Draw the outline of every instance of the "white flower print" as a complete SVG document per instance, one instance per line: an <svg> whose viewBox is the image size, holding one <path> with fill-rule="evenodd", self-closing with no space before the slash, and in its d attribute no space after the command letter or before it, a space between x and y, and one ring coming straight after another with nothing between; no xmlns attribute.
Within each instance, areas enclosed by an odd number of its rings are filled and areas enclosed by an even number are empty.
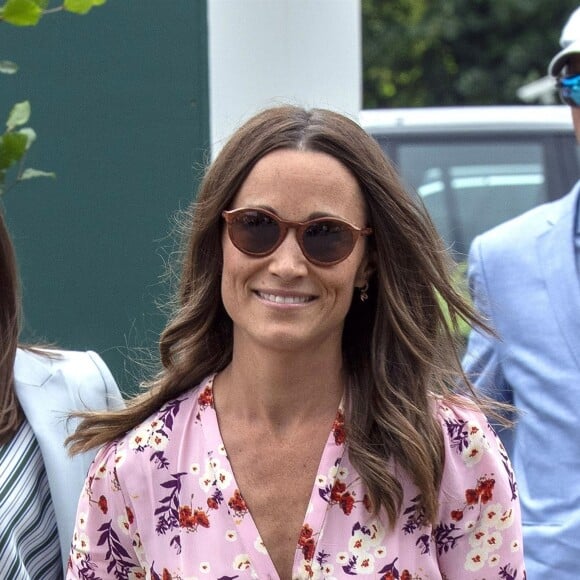
<svg viewBox="0 0 580 580"><path fill-rule="evenodd" d="M236 570L247 570L251 568L251 563L250 558L248 554L238 554L235 558L233 562L233 568Z"/></svg>
<svg viewBox="0 0 580 580"><path fill-rule="evenodd" d="M499 522L500 516L503 510L501 504L495 503L486 507L483 512L481 519L482 526L489 528L496 528Z"/></svg>
<svg viewBox="0 0 580 580"><path fill-rule="evenodd" d="M375 569L375 560L372 555L367 553L359 557L356 564L356 573L360 575L369 575L374 573Z"/></svg>
<svg viewBox="0 0 580 580"><path fill-rule="evenodd" d="M126 513L119 515L117 519L117 524L119 528L125 535L129 535L130 531L130 525L128 517Z"/></svg>
<svg viewBox="0 0 580 580"><path fill-rule="evenodd" d="M480 548L476 548L469 552L466 558L465 569L469 571L477 571L481 569L485 564L487 559L487 555L485 551Z"/></svg>
<svg viewBox="0 0 580 580"><path fill-rule="evenodd" d="M318 474L316 478L315 483L317 487L322 489L327 485L328 479L327 477L321 474Z"/></svg>
<svg viewBox="0 0 580 580"><path fill-rule="evenodd" d="M227 530L225 534L225 537L228 542L235 542L237 539L237 532L234 530Z"/></svg>
<svg viewBox="0 0 580 580"><path fill-rule="evenodd" d="M225 469L218 469L215 474L216 482L217 487L222 490L227 489L230 485L233 479L232 474Z"/></svg>
<svg viewBox="0 0 580 580"><path fill-rule="evenodd" d="M80 512L77 517L77 525L78 529L83 530L85 530L87 521L87 513L85 512Z"/></svg>
<svg viewBox="0 0 580 580"><path fill-rule="evenodd" d="M262 539L258 536L254 542L254 547L258 552L263 554L267 554L267 551Z"/></svg>
<svg viewBox="0 0 580 580"><path fill-rule="evenodd" d="M498 554L492 554L488 559L488 564L490 567L494 567L500 564L500 558Z"/></svg>
<svg viewBox="0 0 580 580"><path fill-rule="evenodd" d="M90 549L90 543L88 535L83 533L76 535L73 539L73 549L81 553L89 553Z"/></svg>
<svg viewBox="0 0 580 580"><path fill-rule="evenodd" d="M484 545L488 546L488 551L497 550L502 546L503 542L503 538L501 532L497 531L489 535L485 540Z"/></svg>
<svg viewBox="0 0 580 580"><path fill-rule="evenodd" d="M385 530L381 523L377 520L373 520L368 527L370 531L369 542L370 546L376 547L383 541L385 534Z"/></svg>
<svg viewBox="0 0 580 580"><path fill-rule="evenodd" d="M200 572L204 574L209 574L211 570L211 567L209 562L201 562L199 566Z"/></svg>
<svg viewBox="0 0 580 580"><path fill-rule="evenodd" d="M515 520L515 516L514 511L511 507L502 512L499 516L497 521L496 528L500 530L506 530L512 526Z"/></svg>
<svg viewBox="0 0 580 580"><path fill-rule="evenodd" d="M166 448L169 441L167 436L159 432L155 432L151 434L149 439L149 443L152 448L157 451L162 451Z"/></svg>
<svg viewBox="0 0 580 580"><path fill-rule="evenodd" d="M367 553L371 546L368 535L364 534L361 530L356 530L352 535L349 541L348 548L351 553L357 556L361 556Z"/></svg>
<svg viewBox="0 0 580 580"><path fill-rule="evenodd" d="M119 468L125 461L127 457L127 453L126 453L125 449L122 449L118 448L115 454L114 459L114 463L116 468Z"/></svg>
<svg viewBox="0 0 580 580"><path fill-rule="evenodd" d="M475 530L470 534L469 538L469 542L471 546L475 548L479 548L483 546L488 534L488 532L480 528Z"/></svg>
<svg viewBox="0 0 580 580"><path fill-rule="evenodd" d="M149 427L137 429L133 432L129 440L129 448L135 450L142 450L148 445L150 433L151 433Z"/></svg>

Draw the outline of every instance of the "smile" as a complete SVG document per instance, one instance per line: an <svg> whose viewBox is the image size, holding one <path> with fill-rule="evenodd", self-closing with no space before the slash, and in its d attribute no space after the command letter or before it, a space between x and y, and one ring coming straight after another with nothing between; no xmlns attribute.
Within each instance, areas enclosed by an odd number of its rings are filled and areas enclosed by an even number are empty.
<svg viewBox="0 0 580 580"><path fill-rule="evenodd" d="M278 304L303 304L312 301L314 298L310 296L283 296L276 294L264 293L257 291L256 294L262 299L266 301Z"/></svg>

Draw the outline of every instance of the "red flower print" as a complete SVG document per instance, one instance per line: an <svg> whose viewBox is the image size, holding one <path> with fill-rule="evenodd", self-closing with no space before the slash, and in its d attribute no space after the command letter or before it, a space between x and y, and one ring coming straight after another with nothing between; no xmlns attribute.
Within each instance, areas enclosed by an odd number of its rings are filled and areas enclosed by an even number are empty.
<svg viewBox="0 0 580 580"><path fill-rule="evenodd" d="M213 407L213 393L212 388L208 386L198 397L198 404L203 408L209 407Z"/></svg>
<svg viewBox="0 0 580 580"><path fill-rule="evenodd" d="M371 512L372 510L372 504L370 498L366 493L363 498L363 504L365 508L368 512Z"/></svg>
<svg viewBox="0 0 580 580"><path fill-rule="evenodd" d="M483 504L488 503L493 497L493 491L495 483L495 479L486 479L482 478L478 483L477 490Z"/></svg>
<svg viewBox="0 0 580 580"><path fill-rule="evenodd" d="M108 505L106 497L103 495L99 496L98 505L103 514L107 514L108 510Z"/></svg>
<svg viewBox="0 0 580 580"><path fill-rule="evenodd" d="M208 528L210 527L209 520L205 511L201 510L202 509L198 509L194 511L193 515L193 519L195 522L195 526L199 525L203 527Z"/></svg>
<svg viewBox="0 0 580 580"><path fill-rule="evenodd" d="M465 494L467 505L473 505L477 504L479 495L475 489L467 489L465 493Z"/></svg>
<svg viewBox="0 0 580 580"><path fill-rule="evenodd" d="M303 541L307 541L308 539L312 538L313 534L313 530L308 524L304 524L301 530L299 540L299 545L301 546Z"/></svg>
<svg viewBox="0 0 580 580"><path fill-rule="evenodd" d="M453 510L451 513L451 517L454 521L458 522L462 520L463 518L463 511L461 510Z"/></svg>
<svg viewBox="0 0 580 580"><path fill-rule="evenodd" d="M129 507L126 507L126 511L127 517L129 524L133 524L134 520L134 515L132 511Z"/></svg>
<svg viewBox="0 0 580 580"><path fill-rule="evenodd" d="M217 501L214 497L211 497L207 499L207 504L209 509L218 509L219 505Z"/></svg>
<svg viewBox="0 0 580 580"><path fill-rule="evenodd" d="M314 558L316 545L313 536L313 530L308 524L304 524L301 530L298 542L298 547L300 547L305 559L307 560L311 560Z"/></svg>
<svg viewBox="0 0 580 580"><path fill-rule="evenodd" d="M241 495L238 489L236 489L233 495L228 502L228 506L234 513L238 517L243 517L248 511L247 505L245 501Z"/></svg>
<svg viewBox="0 0 580 580"><path fill-rule="evenodd" d="M164 568L163 571L162 576L162 580L172 580L172 576L166 568Z"/></svg>
<svg viewBox="0 0 580 580"><path fill-rule="evenodd" d="M314 558L316 545L314 540L315 539L311 538L304 543L302 547L302 551L303 555L306 560L311 560Z"/></svg>
<svg viewBox="0 0 580 580"><path fill-rule="evenodd" d="M193 511L190 506L180 506L179 511L179 525L195 532L199 526L209 528L210 526L209 520L207 514L200 508Z"/></svg>
<svg viewBox="0 0 580 580"><path fill-rule="evenodd" d="M355 501L353 497L349 492L345 492L347 493L343 494L339 502L341 508L345 515L350 515L354 506Z"/></svg>
<svg viewBox="0 0 580 580"><path fill-rule="evenodd" d="M180 506L179 511L179 523L180 527L189 527L192 520L192 511L191 507L187 506Z"/></svg>
<svg viewBox="0 0 580 580"><path fill-rule="evenodd" d="M406 569L402 571L401 575L400 580L412 580L412 578L410 572Z"/></svg>
<svg viewBox="0 0 580 580"><path fill-rule="evenodd" d="M332 430L334 438L336 445L343 445L346 440L346 432L344 424L344 414L339 410L333 424Z"/></svg>
<svg viewBox="0 0 580 580"><path fill-rule="evenodd" d="M341 500L342 495L346 490L346 484L337 480L336 480L333 485L330 498L331 502L337 503Z"/></svg>

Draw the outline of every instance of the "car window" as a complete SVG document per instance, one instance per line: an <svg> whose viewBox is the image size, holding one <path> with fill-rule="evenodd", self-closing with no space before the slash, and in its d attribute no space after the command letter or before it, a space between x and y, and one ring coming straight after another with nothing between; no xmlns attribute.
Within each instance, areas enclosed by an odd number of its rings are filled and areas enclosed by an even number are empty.
<svg viewBox="0 0 580 580"><path fill-rule="evenodd" d="M398 165L405 183L421 197L442 236L456 257L462 260L475 236L547 200L546 174L542 144L536 142L497 142L439 142L399 144L397 150Z"/></svg>

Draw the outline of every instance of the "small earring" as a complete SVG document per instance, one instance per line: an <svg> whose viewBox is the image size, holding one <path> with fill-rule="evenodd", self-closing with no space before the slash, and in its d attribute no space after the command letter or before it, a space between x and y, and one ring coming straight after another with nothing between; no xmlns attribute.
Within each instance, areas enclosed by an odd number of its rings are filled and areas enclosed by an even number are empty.
<svg viewBox="0 0 580 580"><path fill-rule="evenodd" d="M368 293L369 287L368 280L363 286L359 288L360 294L360 298L361 302L365 302L368 298Z"/></svg>

